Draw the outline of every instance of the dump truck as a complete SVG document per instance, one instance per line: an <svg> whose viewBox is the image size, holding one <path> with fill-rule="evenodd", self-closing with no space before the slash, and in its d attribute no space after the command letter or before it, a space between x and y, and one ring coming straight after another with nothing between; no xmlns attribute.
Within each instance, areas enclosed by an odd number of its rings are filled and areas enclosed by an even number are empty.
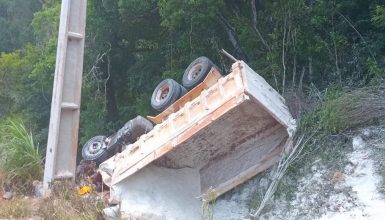
<svg viewBox="0 0 385 220"><path fill-rule="evenodd" d="M243 61L237 61L232 64L231 71L228 75L223 76L214 65L203 80L168 106L164 106L160 115L148 118L156 124L151 131L138 137L138 140L123 147L122 151L100 164L99 169L105 184L110 187L110 202L119 203L122 216L127 218L164 219L200 219L202 203L211 201L270 167L278 160L284 147L290 143L292 137L296 130L296 122L290 114L282 96L275 90Z"/></svg>
<svg viewBox="0 0 385 220"><path fill-rule="evenodd" d="M183 78L183 88L171 80L167 80L166 86L160 86L152 99L152 106L161 112L158 116L148 118L156 125L154 126L142 117L130 122L115 134L109 137L99 136L87 142L84 155L92 160L96 160L100 163L99 170L105 184L110 187L110 203L117 203L123 218L134 219L200 219L202 203L212 200L251 178L274 164L284 147L288 145L296 129L295 123L288 110L282 97L260 76L256 73L243 61L235 61L229 74L224 77L214 65L208 75L202 78L203 69L207 70L206 61L195 63ZM74 179L75 174L80 107L82 67L85 36L86 0L62 0L56 64L44 177L45 195L55 180Z"/></svg>

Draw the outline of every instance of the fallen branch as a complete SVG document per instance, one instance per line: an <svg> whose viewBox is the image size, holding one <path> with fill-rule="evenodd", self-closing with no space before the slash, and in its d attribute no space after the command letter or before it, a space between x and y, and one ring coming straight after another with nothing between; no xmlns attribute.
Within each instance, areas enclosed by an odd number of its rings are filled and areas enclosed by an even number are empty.
<svg viewBox="0 0 385 220"><path fill-rule="evenodd" d="M257 219L266 205L269 200L271 199L275 192L280 181L286 172L287 168L298 158L307 142L310 140L313 135L303 142L304 136L302 136L297 140L295 145L293 147L293 139L289 138L286 144L282 153L281 158L276 168L272 181L263 198L257 210L249 214L252 219Z"/></svg>

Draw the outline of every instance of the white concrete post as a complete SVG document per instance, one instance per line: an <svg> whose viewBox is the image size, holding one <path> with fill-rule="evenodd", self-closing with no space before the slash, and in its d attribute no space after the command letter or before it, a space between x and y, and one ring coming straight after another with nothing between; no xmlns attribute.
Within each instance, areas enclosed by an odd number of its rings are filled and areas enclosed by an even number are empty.
<svg viewBox="0 0 385 220"><path fill-rule="evenodd" d="M48 139L43 183L44 189L48 189L50 183L56 179L70 179L74 180L75 176L78 138L78 133L80 110L81 93L83 62L84 46L85 36L86 14L87 0L62 0L56 62L55 74L52 99Z"/></svg>

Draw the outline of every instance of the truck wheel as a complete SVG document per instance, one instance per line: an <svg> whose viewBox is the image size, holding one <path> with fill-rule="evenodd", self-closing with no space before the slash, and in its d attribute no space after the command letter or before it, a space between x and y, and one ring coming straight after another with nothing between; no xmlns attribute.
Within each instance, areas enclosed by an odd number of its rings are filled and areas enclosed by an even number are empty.
<svg viewBox="0 0 385 220"><path fill-rule="evenodd" d="M203 56L196 59L188 66L183 75L182 81L182 85L187 89L189 90L193 88L203 81L213 66L214 65L212 61L206 57Z"/></svg>
<svg viewBox="0 0 385 220"><path fill-rule="evenodd" d="M105 141L106 137L104 136L95 136L89 140L83 145L82 152L82 156L84 160L97 162L95 163L97 164L101 164L104 160L108 159L108 150L107 152Z"/></svg>
<svg viewBox="0 0 385 220"><path fill-rule="evenodd" d="M184 96L188 91L184 86L180 85L181 89L181 92L180 97Z"/></svg>
<svg viewBox="0 0 385 220"><path fill-rule="evenodd" d="M183 95L185 90L182 86L172 79L166 79L159 83L158 85L155 89L152 95L151 100L151 105L153 109L159 112L161 112L164 110L172 104Z"/></svg>
<svg viewBox="0 0 385 220"><path fill-rule="evenodd" d="M136 118L132 119L125 124L124 127L119 130L120 131L125 134L123 135L122 136L122 140L123 142L132 143L136 142L142 135L147 133L153 129L153 125L150 121L145 118L141 116L137 116Z"/></svg>
<svg viewBox="0 0 385 220"><path fill-rule="evenodd" d="M120 129L113 135L109 137L109 141L105 141L107 145L107 150L112 153L112 155L116 154L117 152L121 152L125 147L132 143L134 143L138 140L140 136L147 133L153 129L153 126L151 122L141 116L137 116L136 118L130 120Z"/></svg>

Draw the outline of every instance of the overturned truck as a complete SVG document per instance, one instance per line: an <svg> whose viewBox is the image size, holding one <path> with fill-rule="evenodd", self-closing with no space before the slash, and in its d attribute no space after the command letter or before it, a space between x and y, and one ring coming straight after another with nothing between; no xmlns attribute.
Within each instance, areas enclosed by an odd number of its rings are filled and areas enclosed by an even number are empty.
<svg viewBox="0 0 385 220"><path fill-rule="evenodd" d="M224 77L215 65L210 65L210 69L206 75L187 91L180 90L178 99L174 97L170 106L161 106L162 113L155 117L147 117L156 124L148 133L140 136L136 141L124 146L121 152L114 155L99 166L99 170L102 175L104 183L110 187L110 200L120 203L120 210L123 216L127 218L138 217L148 219L200 219L202 202L212 200L237 186L273 165L278 159L284 147L290 140L296 128L296 122L291 116L283 98L260 76L256 73L243 61L236 61L232 66L231 72ZM193 62L185 73L187 82L191 83L202 70L202 62ZM162 100L162 92L171 90L166 86L160 86L154 93L153 102Z"/></svg>

